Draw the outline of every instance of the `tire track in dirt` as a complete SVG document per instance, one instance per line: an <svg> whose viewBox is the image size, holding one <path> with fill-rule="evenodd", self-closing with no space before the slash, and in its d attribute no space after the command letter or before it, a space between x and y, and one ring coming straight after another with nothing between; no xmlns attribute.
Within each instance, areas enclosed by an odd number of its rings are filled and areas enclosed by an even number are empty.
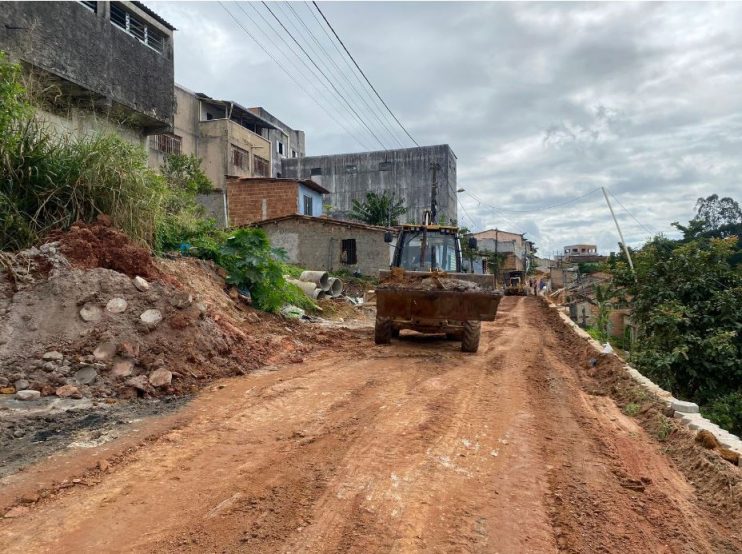
<svg viewBox="0 0 742 554"><path fill-rule="evenodd" d="M7 552L83 551L130 552L586 552L739 552L740 541L698 504L693 488L635 422L621 413L610 399L583 392L590 387L579 366L586 354L585 347L547 321L544 309L532 298L505 298L496 323L484 325L481 351L475 355L459 353L458 343L405 334L390 346L352 345L346 353L325 353L296 364L225 381L225 388L204 393L186 409L186 423L147 446L96 486L68 491L18 519L0 521L0 543Z"/></svg>

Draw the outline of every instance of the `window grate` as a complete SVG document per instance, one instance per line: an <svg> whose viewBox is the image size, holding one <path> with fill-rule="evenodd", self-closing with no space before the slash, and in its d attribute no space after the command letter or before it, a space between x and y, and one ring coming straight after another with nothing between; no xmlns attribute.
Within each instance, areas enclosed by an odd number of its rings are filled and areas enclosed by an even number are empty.
<svg viewBox="0 0 742 554"><path fill-rule="evenodd" d="M232 149L232 161L233 165L240 168L244 170L249 170L249 153L243 149L233 146Z"/></svg>
<svg viewBox="0 0 742 554"><path fill-rule="evenodd" d="M126 10L124 6L118 2L111 2L110 7L110 15L111 23L129 34L159 53L163 53L165 48L166 39L166 35L149 25L135 15ZM91 3L96 4L96 2Z"/></svg>
<svg viewBox="0 0 742 554"><path fill-rule="evenodd" d="M253 156L254 168L254 176L269 177L270 175L270 165L268 160L256 155Z"/></svg>
<svg viewBox="0 0 742 554"><path fill-rule="evenodd" d="M175 135L162 134L158 135L151 136L152 141L151 144L153 149L168 154L181 154L182 148L182 141L181 137Z"/></svg>
<svg viewBox="0 0 742 554"><path fill-rule="evenodd" d="M312 197L304 195L303 197L304 211L303 210L304 215L311 216L313 215L313 201Z"/></svg>
<svg viewBox="0 0 742 554"><path fill-rule="evenodd" d="M343 239L341 242L341 263L348 265L353 265L357 264L356 239Z"/></svg>

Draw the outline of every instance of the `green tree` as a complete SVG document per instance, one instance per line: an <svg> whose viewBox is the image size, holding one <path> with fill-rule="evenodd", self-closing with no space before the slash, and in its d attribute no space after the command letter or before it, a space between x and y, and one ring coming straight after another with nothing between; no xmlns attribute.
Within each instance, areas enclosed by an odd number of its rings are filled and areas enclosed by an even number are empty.
<svg viewBox="0 0 742 554"><path fill-rule="evenodd" d="M394 194L384 191L381 195L373 192L368 192L364 201L353 200L350 217L369 224L383 226L398 225L399 216L404 215L407 211L403 199L396 198Z"/></svg>
<svg viewBox="0 0 742 554"><path fill-rule="evenodd" d="M725 410L719 405L720 399L727 398L736 403L742 391L742 277L730 263L738 250L737 237L717 238L698 238L693 240L675 241L659 236L634 253L635 279L623 258L617 259L613 267L614 283L620 287L632 310L632 318L638 326L639 336L634 354L639 368L661 385L680 397L695 401L704 407L713 405L716 413L722 414ZM732 431L742 432L742 413L738 413Z"/></svg>

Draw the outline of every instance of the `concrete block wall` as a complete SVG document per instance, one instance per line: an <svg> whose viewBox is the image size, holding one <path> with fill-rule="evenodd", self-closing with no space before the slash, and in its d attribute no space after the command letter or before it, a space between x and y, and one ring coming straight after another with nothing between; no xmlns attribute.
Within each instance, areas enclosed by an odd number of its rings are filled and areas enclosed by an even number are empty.
<svg viewBox="0 0 742 554"><path fill-rule="evenodd" d="M378 276L379 269L388 269L390 262L390 249L388 244L384 242L384 229L368 229L323 221L322 218L312 219L299 218L274 222L268 222L258 225L265 230L273 246L286 250L290 262L312 270L336 271L340 270L357 271L365 275ZM343 239L356 239L357 264L344 264L341 258L342 250Z"/></svg>
<svg viewBox="0 0 742 554"><path fill-rule="evenodd" d="M253 180L248 183L239 181L228 181L227 186L227 199L230 226L241 226L263 220L297 213L298 182L277 182Z"/></svg>

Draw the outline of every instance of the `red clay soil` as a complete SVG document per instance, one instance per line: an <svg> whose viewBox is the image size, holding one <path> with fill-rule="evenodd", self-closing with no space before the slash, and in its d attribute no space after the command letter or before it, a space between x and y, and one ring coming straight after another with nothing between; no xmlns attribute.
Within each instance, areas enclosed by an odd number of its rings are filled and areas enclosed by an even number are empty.
<svg viewBox="0 0 742 554"><path fill-rule="evenodd" d="M71 262L76 267L84 269L102 268L114 270L132 277L139 276L152 280L157 279L162 276L154 264L152 256L148 249L131 241L124 233L110 226L110 218L101 216L95 223L89 224L77 222L66 233L59 233L49 238L60 241L60 250Z"/></svg>
<svg viewBox="0 0 742 554"><path fill-rule="evenodd" d="M462 354L457 343L405 332L389 346L374 346L371 338L346 342L342 351L326 349L298 365L291 364L229 380L201 394L182 414L177 426L130 455L78 476L68 474L70 465L48 462L60 482L45 498L29 497L0 522L0 540L5 552L475 552L694 553L727 554L742 552L741 470L696 444L690 435L674 427L662 442L642 421L622 413L623 380L610 359L600 358L591 370L588 347L533 298L506 297L495 323L484 323L479 353ZM32 469L26 479L32 486L37 480Z"/></svg>

